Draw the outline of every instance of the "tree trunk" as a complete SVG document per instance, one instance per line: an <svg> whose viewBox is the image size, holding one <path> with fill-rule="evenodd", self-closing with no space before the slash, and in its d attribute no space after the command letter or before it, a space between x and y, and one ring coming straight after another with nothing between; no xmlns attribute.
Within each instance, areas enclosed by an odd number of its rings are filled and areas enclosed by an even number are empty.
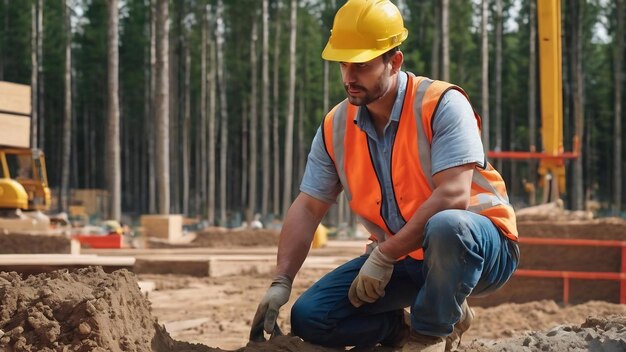
<svg viewBox="0 0 626 352"><path fill-rule="evenodd" d="M322 110L324 114L328 113L329 109L329 63L326 59L323 62L323 110Z"/></svg>
<svg viewBox="0 0 626 352"><path fill-rule="evenodd" d="M182 136L182 187L182 213L187 216L189 215L189 194L190 182L189 184L190 174L190 147L189 132L191 117L190 109L191 99L190 77L191 65L189 35L187 35L185 40L184 53L185 64L184 65L184 110ZM202 164L206 166L206 159L203 159ZM205 76L203 76L202 81L205 81ZM206 187L206 182L203 186Z"/></svg>
<svg viewBox="0 0 626 352"><path fill-rule="evenodd" d="M431 64L431 73L432 79L440 79L440 65L441 35L441 29L442 29L440 25L441 21L441 16L442 12L440 0L434 0L434 14L435 22L432 41Z"/></svg>
<svg viewBox="0 0 626 352"><path fill-rule="evenodd" d="M215 221L216 185L216 162L215 158L216 136L216 68L216 52L215 43L212 36L209 36L209 61L210 65L208 82L209 100L208 127L208 184L207 213L209 224L213 225ZM209 28L214 29L212 22Z"/></svg>
<svg viewBox="0 0 626 352"><path fill-rule="evenodd" d="M30 138L30 144L31 148L38 148L38 124L39 120L38 115L38 58L37 54L38 40L38 24L37 19L39 10L37 4L37 2L33 1L31 7L31 115Z"/></svg>
<svg viewBox="0 0 626 352"><path fill-rule="evenodd" d="M107 61L108 73L107 77L108 87L107 127L106 132L106 180L107 190L109 197L109 219L120 220L121 216L121 169L120 146L120 127L119 98L118 94L119 88L119 74L118 33L118 4L117 0L108 0L108 35L107 40L108 48Z"/></svg>
<svg viewBox="0 0 626 352"><path fill-rule="evenodd" d="M258 27L255 15L254 17L252 27L250 50L251 79L250 109L250 115L249 138L250 142L249 173L248 196L248 205L246 215L246 220L249 224L253 219L254 214L256 210L256 194L257 172L257 97L257 52L256 45L258 34Z"/></svg>
<svg viewBox="0 0 626 352"><path fill-rule="evenodd" d="M537 118L537 104L536 100L537 94L537 65L536 42L536 0L530 0L529 27L529 105L528 109L529 113L529 144L531 153L537 151L537 140L536 142L537 130L536 126ZM531 186L529 190L529 205L534 206L536 197L535 192L537 181L537 162L534 158L529 161L529 181Z"/></svg>
<svg viewBox="0 0 626 352"><path fill-rule="evenodd" d="M496 0L495 36L495 131L496 139L494 148L497 152L503 150L503 132L504 134L502 123L502 63L503 31L503 17L502 0ZM502 173L502 158L498 158L496 162L496 169Z"/></svg>
<svg viewBox="0 0 626 352"><path fill-rule="evenodd" d="M150 38L149 59L150 63L149 68L149 87L148 96L149 94L147 113L148 119L146 120L147 130L146 137L147 141L148 167L148 212L152 214L156 213L156 165L155 146L156 128L155 130L156 116L155 102L156 94L156 0L150 0L149 4L150 8Z"/></svg>
<svg viewBox="0 0 626 352"><path fill-rule="evenodd" d="M82 133L83 137L84 154L83 165L83 173L85 188L91 188L91 165L90 160L92 147L89 142L90 132L89 124L90 116L85 107L83 113L85 117L82 125L83 125Z"/></svg>
<svg viewBox="0 0 626 352"><path fill-rule="evenodd" d="M269 92L270 88L269 77L269 23L268 0L263 0L262 7L262 94L262 114L261 118L262 130L262 194L261 215L267 216L269 209L270 179L270 132L269 109Z"/></svg>
<svg viewBox="0 0 626 352"><path fill-rule="evenodd" d="M442 0L441 9L442 45L442 80L446 81L450 81L450 69L449 64L450 60L449 45L450 38L449 33L449 0Z"/></svg>
<svg viewBox="0 0 626 352"><path fill-rule="evenodd" d="M223 18L223 13L224 9L223 0L218 0L217 7L217 13L216 17L217 21L217 83L219 88L220 98L220 123L221 121L220 141L220 225L225 226L227 221L226 206L226 188L227 163L228 133L228 117L226 93L226 80L225 76L223 47L224 45L224 34L225 28Z"/></svg>
<svg viewBox="0 0 626 352"><path fill-rule="evenodd" d="M157 0L156 5L156 73L155 100L156 112L155 116L156 146L156 175L158 198L158 214L169 214L170 210L169 139L169 72L168 49L169 45L168 41L169 37L169 1L165 0Z"/></svg>
<svg viewBox="0 0 626 352"><path fill-rule="evenodd" d="M180 140L179 142L180 128L179 124L181 107L180 104L180 60L181 54L180 52L182 40L182 22L184 11L184 1L177 1L172 3L173 9L172 17L174 16L176 23L175 30L172 34L172 41L174 45L169 47L168 53L169 57L169 85L169 118L170 122L169 143L169 151L170 159L169 163L170 179L170 212L177 214L180 212L180 183L179 179L180 169Z"/></svg>
<svg viewBox="0 0 626 352"><path fill-rule="evenodd" d="M241 194L241 202L243 205L248 204L248 169L249 162L248 157L248 141L249 137L248 132L248 108L247 101L244 97L242 104L242 132L241 136L242 144L242 171ZM246 208L246 220L248 224L252 219L248 219L248 215L247 213L250 210Z"/></svg>
<svg viewBox="0 0 626 352"><path fill-rule="evenodd" d="M8 11L9 4L9 0L4 0L3 5L4 12L3 21L3 32L2 41L0 44L0 81L4 80L4 76L5 56L6 51L5 47L6 39L5 35L9 30L9 15L8 17L9 9Z"/></svg>
<svg viewBox="0 0 626 352"><path fill-rule="evenodd" d="M297 130L298 138L298 145L297 168L297 180L301 180L303 176L305 164L306 156L304 136L304 127L305 109L304 94L299 94L298 119L298 126ZM306 92L306 76L301 84L302 88L299 92Z"/></svg>
<svg viewBox="0 0 626 352"><path fill-rule="evenodd" d="M45 130L44 99L44 92L45 82L43 70L43 62L44 58L43 53L43 41L44 37L43 18L43 13L44 7L43 0L38 0L37 23L37 70L38 80L37 78L38 85L36 93L37 93L38 125L37 138L38 144L34 146L44 149Z"/></svg>
<svg viewBox="0 0 626 352"><path fill-rule="evenodd" d="M277 11L275 23L275 33L273 72L273 120L272 124L273 148L273 212L274 216L279 216L280 212L280 197L281 193L280 184L280 146L279 123L279 108L280 102L279 89L280 79L279 81L280 59L280 39L281 31L280 20L281 8L282 2L278 0L276 5Z"/></svg>
<svg viewBox="0 0 626 352"><path fill-rule="evenodd" d="M65 29L65 61L64 84L64 107L63 132L62 170L60 200L60 211L65 212L69 211L69 192L70 174L71 152L72 130L72 87L71 72L72 68L71 59L71 44L72 36L70 10L70 0L65 0L62 6L63 10Z"/></svg>
<svg viewBox="0 0 626 352"><path fill-rule="evenodd" d="M622 114L622 95L623 73L624 45L624 23L625 11L624 0L616 0L617 18L617 29L615 34L614 57L614 127L613 135L614 139L614 152L613 163L614 171L613 176L614 182L613 203L613 212L616 216L621 213L622 205L622 188L624 180L622 178Z"/></svg>
<svg viewBox="0 0 626 352"><path fill-rule="evenodd" d="M288 109L286 118L287 120L285 135L284 185L283 202L283 216L285 216L292 200L292 194L291 190L292 186L293 166L293 134L295 106L295 81L296 59L297 8L297 0L291 0L290 33L289 60L289 75L288 98Z"/></svg>
<svg viewBox="0 0 626 352"><path fill-rule="evenodd" d="M207 109L207 85L208 81L207 70L207 56L209 29L208 18L208 8L204 9L202 18L201 43L201 77L200 81L201 85L200 94L200 118L197 148L197 152L199 156L199 164L195 166L199 169L199 176L196 182L197 199L200 199L198 212L203 213L202 205L206 204L207 172L207 164L206 160L207 154L207 139L204 137L206 133Z"/></svg>
<svg viewBox="0 0 626 352"><path fill-rule="evenodd" d="M514 162L509 163L510 171L510 183L509 185L510 189L509 194L519 194L518 191L520 183L518 171L518 163ZM517 149L516 130L516 117L514 112L511 112L509 120L510 122L509 134L510 146L509 150L513 150L513 151Z"/></svg>
<svg viewBox="0 0 626 352"><path fill-rule="evenodd" d="M575 12L573 19L574 30L574 45L572 48L572 67L574 71L573 77L574 81L574 102L573 106L574 114L575 138L581 138L584 124L584 95L582 57L582 43L584 39L582 30L584 15L584 3L576 1L571 4ZM584 203L582 158L576 158L574 162L572 186L572 206L573 210L580 210L584 209Z"/></svg>
<svg viewBox="0 0 626 352"><path fill-rule="evenodd" d="M489 59L488 36L487 26L488 20L488 8L489 0L482 0L481 7L481 70L482 74L481 91L482 91L481 100L482 133L483 145L485 152L490 149L489 124Z"/></svg>

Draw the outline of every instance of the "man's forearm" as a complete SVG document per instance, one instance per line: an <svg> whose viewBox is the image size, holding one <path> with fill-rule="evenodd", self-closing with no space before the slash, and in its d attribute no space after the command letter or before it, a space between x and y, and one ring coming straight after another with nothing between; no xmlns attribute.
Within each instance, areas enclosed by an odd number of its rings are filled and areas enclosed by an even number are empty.
<svg viewBox="0 0 626 352"><path fill-rule="evenodd" d="M314 234L323 217L330 206L314 199L305 194L301 193L296 199L288 211L281 232L278 248L276 274L286 274L293 280L305 260L310 248Z"/></svg>

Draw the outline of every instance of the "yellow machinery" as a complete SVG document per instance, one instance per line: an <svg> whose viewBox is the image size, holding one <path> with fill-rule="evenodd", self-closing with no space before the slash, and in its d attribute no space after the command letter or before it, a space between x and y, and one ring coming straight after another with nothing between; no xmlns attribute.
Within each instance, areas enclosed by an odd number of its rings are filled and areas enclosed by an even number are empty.
<svg viewBox="0 0 626 352"><path fill-rule="evenodd" d="M524 159L541 159L538 172L547 186L544 192L547 194L550 188L551 200L544 196L544 201L551 201L559 198L559 193L565 190L565 169L564 160L579 158L579 137L574 135L573 146L573 152L564 152L563 143L563 108L562 85L562 57L561 34L561 0L539 0L537 4L537 17L538 29L541 111L541 118L542 124L541 133L543 152L536 152L532 150L528 152L488 152L488 157L493 158Z"/></svg>
<svg viewBox="0 0 626 352"><path fill-rule="evenodd" d="M45 210L49 209L51 200L50 191L48 184L44 155L39 149L30 149L30 135L31 91L30 86L26 85L0 81L0 210Z"/></svg>
<svg viewBox="0 0 626 352"><path fill-rule="evenodd" d="M44 154L39 149L15 148L0 148L0 208L5 209L39 210L43 211L49 209L51 201L51 195L48 185Z"/></svg>

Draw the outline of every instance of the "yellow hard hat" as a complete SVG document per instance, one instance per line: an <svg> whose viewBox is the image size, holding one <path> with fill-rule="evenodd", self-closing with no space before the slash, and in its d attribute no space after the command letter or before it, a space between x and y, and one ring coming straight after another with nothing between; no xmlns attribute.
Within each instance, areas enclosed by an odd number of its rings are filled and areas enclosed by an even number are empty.
<svg viewBox="0 0 626 352"><path fill-rule="evenodd" d="M335 16L331 35L325 48L322 53L322 58L331 61L349 62L356 63L369 61L402 43L408 37L408 30L404 27L403 20L398 8L389 0L348 0L345 5L340 8Z"/></svg>

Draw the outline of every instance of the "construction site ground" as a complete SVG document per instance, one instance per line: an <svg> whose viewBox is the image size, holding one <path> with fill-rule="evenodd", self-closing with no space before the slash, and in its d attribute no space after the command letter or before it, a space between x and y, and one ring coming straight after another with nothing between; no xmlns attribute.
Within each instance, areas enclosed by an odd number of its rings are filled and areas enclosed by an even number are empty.
<svg viewBox="0 0 626 352"><path fill-rule="evenodd" d="M257 305L267 288L275 261L277 234L269 232L238 231L200 234L192 243L141 249L82 249L82 255L134 257L133 273L125 270L108 273L99 268L56 271L28 276L0 272L0 351L328 351L335 350L307 344L295 337L278 338L265 343L248 345L249 326ZM584 280L572 283L570 305L564 305L560 300L563 288L561 280L514 278L507 287L489 298L472 300L476 315L472 328L464 335L460 351L626 351L626 305L619 303L619 282ZM522 268L560 267L576 270L620 271L620 253L607 249L578 252L561 248L534 248L522 246ZM290 307L301 293L329 270L363 252L365 241L331 241L323 248L313 249L295 282L290 302L281 311L278 323L288 333ZM626 240L626 224L616 221L595 221L559 223L520 224L520 234L537 237L593 238L609 240ZM52 270L41 263L42 271Z"/></svg>

